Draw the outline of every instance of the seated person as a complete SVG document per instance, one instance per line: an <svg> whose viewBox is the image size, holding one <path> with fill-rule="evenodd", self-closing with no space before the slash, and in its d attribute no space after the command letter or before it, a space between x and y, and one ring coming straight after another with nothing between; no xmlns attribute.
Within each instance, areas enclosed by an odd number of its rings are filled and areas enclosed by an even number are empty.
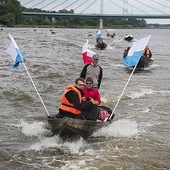
<svg viewBox="0 0 170 170"><path fill-rule="evenodd" d="M97 107L98 102L91 98L88 102L84 103L82 102L82 98L84 94L82 88L83 90L84 84L84 79L82 78L77 78L75 81L75 85L73 86L71 85L66 87L65 91L64 92L61 97L61 105L58 106L59 112L60 113L56 116L58 117L62 117L67 116L65 117L79 118L83 118L92 120L96 120L98 117L97 110L96 105Z"/></svg>
<svg viewBox="0 0 170 170"><path fill-rule="evenodd" d="M127 55L130 49L130 47L128 47L124 50L123 57L124 59Z"/></svg>
<svg viewBox="0 0 170 170"><path fill-rule="evenodd" d="M146 46L144 50L143 56L148 57L146 58L151 58L152 56L152 54L148 46Z"/></svg>
<svg viewBox="0 0 170 170"><path fill-rule="evenodd" d="M86 102L90 100L91 98L95 100L96 102L97 100L97 105L100 105L101 101L100 97L100 93L99 93L98 89L93 87L93 79L91 77L87 77L85 86L84 86L83 90L84 94L83 101Z"/></svg>
<svg viewBox="0 0 170 170"><path fill-rule="evenodd" d="M106 48L106 44L103 42L102 38L97 38L96 41L97 44L96 47L102 49Z"/></svg>

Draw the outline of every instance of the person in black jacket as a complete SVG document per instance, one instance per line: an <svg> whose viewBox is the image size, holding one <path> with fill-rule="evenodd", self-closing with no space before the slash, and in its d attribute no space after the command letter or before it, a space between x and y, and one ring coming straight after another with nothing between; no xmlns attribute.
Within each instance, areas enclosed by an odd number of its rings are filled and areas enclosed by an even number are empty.
<svg viewBox="0 0 170 170"><path fill-rule="evenodd" d="M102 67L98 64L99 60L99 56L96 54L94 54L92 58L92 62L90 64L86 64L83 68L81 72L80 77L84 78L85 80L87 77L91 77L92 78L94 83L93 82L94 86L92 87L95 87L99 89L101 84L101 82L103 75L103 71Z"/></svg>

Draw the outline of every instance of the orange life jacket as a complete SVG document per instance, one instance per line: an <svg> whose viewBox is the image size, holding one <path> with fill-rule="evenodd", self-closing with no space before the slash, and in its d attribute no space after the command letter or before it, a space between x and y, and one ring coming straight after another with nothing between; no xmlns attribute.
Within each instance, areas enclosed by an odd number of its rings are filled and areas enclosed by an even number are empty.
<svg viewBox="0 0 170 170"><path fill-rule="evenodd" d="M62 104L59 106L58 105L58 109L61 109L65 111L70 112L76 115L80 115L81 113L81 111L75 108L73 104L69 102L65 96L65 94L71 90L75 91L78 95L79 97L80 103L82 103L82 99L81 92L73 86L67 86L65 92L62 94L61 99Z"/></svg>

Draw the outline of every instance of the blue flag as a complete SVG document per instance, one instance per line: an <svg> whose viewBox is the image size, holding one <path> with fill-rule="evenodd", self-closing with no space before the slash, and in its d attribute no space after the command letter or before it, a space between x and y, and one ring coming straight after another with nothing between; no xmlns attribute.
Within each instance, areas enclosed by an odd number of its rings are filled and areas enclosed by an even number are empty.
<svg viewBox="0 0 170 170"><path fill-rule="evenodd" d="M97 38L101 38L101 30L98 30L97 34Z"/></svg>
<svg viewBox="0 0 170 170"><path fill-rule="evenodd" d="M145 37L140 39L138 42L134 42L127 55L123 60L124 64L129 67L137 65L142 55L143 51L145 48L151 36L152 35Z"/></svg>
<svg viewBox="0 0 170 170"><path fill-rule="evenodd" d="M14 63L12 67L15 68L17 68L19 65L19 63L24 61L23 58L22 54L17 45L13 37L9 34L11 40L11 44L10 45L7 49L6 52L10 55L11 55L14 61Z"/></svg>

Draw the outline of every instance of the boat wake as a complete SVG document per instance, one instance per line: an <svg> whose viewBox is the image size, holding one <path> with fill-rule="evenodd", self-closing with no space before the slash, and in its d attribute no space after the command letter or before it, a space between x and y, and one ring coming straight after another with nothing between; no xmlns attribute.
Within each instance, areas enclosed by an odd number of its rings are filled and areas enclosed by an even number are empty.
<svg viewBox="0 0 170 170"><path fill-rule="evenodd" d="M133 137L138 135L138 127L136 122L132 120L126 119L121 119L119 120L113 122L113 123L106 127L104 127L93 134L94 137L104 136L107 137L129 137L127 138Z"/></svg>

